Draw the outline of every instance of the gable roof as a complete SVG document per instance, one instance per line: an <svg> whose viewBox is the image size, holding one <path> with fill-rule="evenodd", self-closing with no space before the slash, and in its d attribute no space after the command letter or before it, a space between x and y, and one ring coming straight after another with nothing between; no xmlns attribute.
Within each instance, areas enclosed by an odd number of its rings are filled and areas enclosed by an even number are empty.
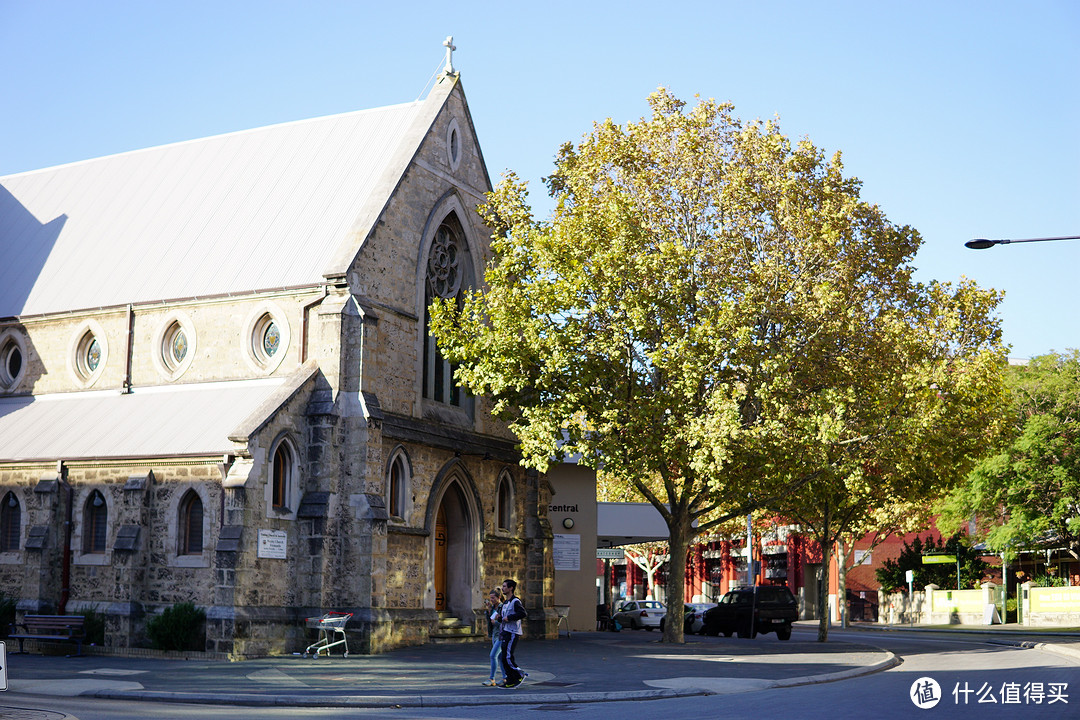
<svg viewBox="0 0 1080 720"><path fill-rule="evenodd" d="M235 452L236 444L228 438L252 414L258 411L287 383L286 379L266 379L140 388L127 395L113 391L94 391L35 396L0 397L0 458L7 463L66 459L168 457L191 455L213 456Z"/></svg>
<svg viewBox="0 0 1080 720"><path fill-rule="evenodd" d="M0 317L33 315L155 301L319 284L339 264L334 258L354 255L409 164L455 82L439 85L422 101L272 126L146 149L0 178Z"/></svg>

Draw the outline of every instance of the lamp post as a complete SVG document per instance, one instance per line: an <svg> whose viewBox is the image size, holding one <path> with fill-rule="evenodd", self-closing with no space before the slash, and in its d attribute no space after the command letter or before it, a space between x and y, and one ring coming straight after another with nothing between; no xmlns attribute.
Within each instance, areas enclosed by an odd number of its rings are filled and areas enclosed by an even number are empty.
<svg viewBox="0 0 1080 720"><path fill-rule="evenodd" d="M1080 239L1080 236L1060 236L1058 237L1024 238L1025 239L993 239L979 238L973 239L965 243L965 246L971 249L986 249L996 245L1002 245L1014 243L1067 240Z"/></svg>

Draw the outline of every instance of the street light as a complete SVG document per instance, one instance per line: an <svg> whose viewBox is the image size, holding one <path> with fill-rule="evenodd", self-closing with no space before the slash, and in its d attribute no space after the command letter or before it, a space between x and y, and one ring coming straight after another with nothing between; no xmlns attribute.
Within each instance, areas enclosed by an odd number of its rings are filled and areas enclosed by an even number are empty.
<svg viewBox="0 0 1080 720"><path fill-rule="evenodd" d="M1062 236L1058 237L1051 237L1016 239L993 239L979 238L971 240L965 243L965 246L971 249L986 249L996 245L1001 245L1013 243L1051 241L1080 239L1080 236Z"/></svg>

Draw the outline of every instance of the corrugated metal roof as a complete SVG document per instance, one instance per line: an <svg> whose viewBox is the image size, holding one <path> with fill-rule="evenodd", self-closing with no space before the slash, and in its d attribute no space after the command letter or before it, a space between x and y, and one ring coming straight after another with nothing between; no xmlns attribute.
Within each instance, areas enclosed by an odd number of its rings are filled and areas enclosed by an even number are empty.
<svg viewBox="0 0 1080 720"><path fill-rule="evenodd" d="M285 383L279 378L135 389L132 394L122 394L117 391L100 391L0 398L0 461L27 461L84 458L136 457L163 457L198 454L215 455L231 452L235 447L228 435Z"/></svg>
<svg viewBox="0 0 1080 720"><path fill-rule="evenodd" d="M409 131L424 105L423 101L267 127L143 150L0 178L0 317L66 311L166 299L203 296L318 283L372 192L389 192L378 182L403 141L416 141Z"/></svg>

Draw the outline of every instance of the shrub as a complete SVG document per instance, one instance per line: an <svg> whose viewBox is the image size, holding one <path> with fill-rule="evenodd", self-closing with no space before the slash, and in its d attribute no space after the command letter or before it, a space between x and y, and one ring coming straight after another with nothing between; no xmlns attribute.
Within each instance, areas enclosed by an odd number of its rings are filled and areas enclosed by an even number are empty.
<svg viewBox="0 0 1080 720"><path fill-rule="evenodd" d="M79 612L84 618L84 626L85 642L91 644L102 646L104 645L105 629L105 615L93 609L89 609Z"/></svg>
<svg viewBox="0 0 1080 720"><path fill-rule="evenodd" d="M163 650L205 650L205 633L204 624L206 616L205 611L196 607L190 602L176 604L164 610L161 614L150 619L147 624L147 634L155 648Z"/></svg>
<svg viewBox="0 0 1080 720"><path fill-rule="evenodd" d="M17 600L6 596L0 593L0 637L7 637L11 626L16 621L16 612Z"/></svg>

